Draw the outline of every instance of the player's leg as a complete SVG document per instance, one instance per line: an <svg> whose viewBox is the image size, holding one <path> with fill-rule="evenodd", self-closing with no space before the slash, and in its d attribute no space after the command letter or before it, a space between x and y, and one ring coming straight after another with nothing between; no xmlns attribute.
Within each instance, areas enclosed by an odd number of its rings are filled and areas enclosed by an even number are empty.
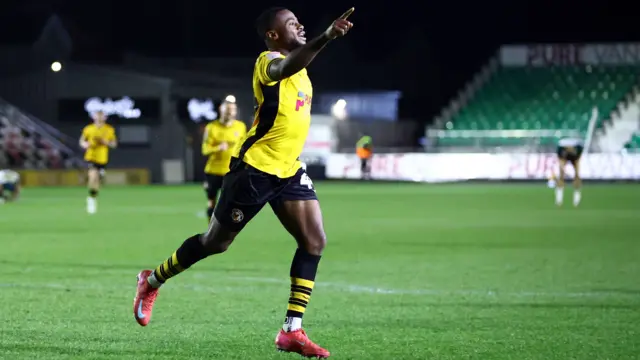
<svg viewBox="0 0 640 360"><path fill-rule="evenodd" d="M580 174L580 158L578 157L571 162L573 166L575 175L574 176L573 184L574 188L573 197L573 202L574 206L578 206L581 201L581 194L582 182Z"/></svg>
<svg viewBox="0 0 640 360"><path fill-rule="evenodd" d="M207 209L206 211L208 220L211 220L216 204L218 193L222 186L223 176L213 175L207 174L205 184L205 191L207 198Z"/></svg>
<svg viewBox="0 0 640 360"><path fill-rule="evenodd" d="M94 214L97 210L97 199L100 187L100 171L102 170L100 166L96 164L90 163L89 166L87 176L88 174L88 180L87 184L88 188L87 207L87 212L90 214Z"/></svg>
<svg viewBox="0 0 640 360"><path fill-rule="evenodd" d="M555 174L555 171L552 171L548 176L548 187L551 188L556 188L557 178Z"/></svg>
<svg viewBox="0 0 640 360"><path fill-rule="evenodd" d="M370 159L368 158L361 158L361 178L362 180L366 180L370 178Z"/></svg>
<svg viewBox="0 0 640 360"><path fill-rule="evenodd" d="M565 178L565 169L567 161L566 152L562 151L558 159L559 168L556 186L555 189L555 202L558 206L562 205L563 201L564 190Z"/></svg>
<svg viewBox="0 0 640 360"><path fill-rule="evenodd" d="M280 222L296 241L298 245L292 261L290 272L291 285L286 315L283 327L276 338L276 348L282 351L295 352L303 355L324 358L329 356L329 352L308 339L302 328L302 319L308 304L314 287L316 274L321 257L326 244L326 238L324 230L321 210L311 181L305 172L301 170L279 196L270 203Z"/></svg>
<svg viewBox="0 0 640 360"><path fill-rule="evenodd" d="M259 212L266 202L260 198L264 192L259 191L264 187L259 180L249 178L253 176L247 169L227 175L224 180L222 193L206 232L193 235L185 240L175 252L153 270L144 270L138 274L138 283L137 294L134 300L134 316L138 323L143 326L147 325L150 320L153 307L160 287L168 280L183 272L196 263L212 255L222 253L226 251L242 228ZM249 188L253 185L254 189Z"/></svg>

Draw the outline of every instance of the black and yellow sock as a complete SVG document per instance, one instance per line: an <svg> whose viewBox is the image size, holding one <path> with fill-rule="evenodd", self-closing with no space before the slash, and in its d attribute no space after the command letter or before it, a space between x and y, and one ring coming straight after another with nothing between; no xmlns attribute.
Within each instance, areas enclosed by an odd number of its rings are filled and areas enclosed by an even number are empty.
<svg viewBox="0 0 640 360"><path fill-rule="evenodd" d="M153 275L155 279L161 284L192 266L192 265L208 256L205 249L200 240L201 234L197 234L185 240L181 246L166 260L155 269Z"/></svg>
<svg viewBox="0 0 640 360"><path fill-rule="evenodd" d="M89 196L93 198L96 198L98 196L98 192L100 192L96 189L89 189Z"/></svg>
<svg viewBox="0 0 640 360"><path fill-rule="evenodd" d="M302 249L298 248L295 253L290 272L291 280L291 289L286 316L285 323L290 323L292 318L302 318L310 299L318 266L321 256L313 255Z"/></svg>
<svg viewBox="0 0 640 360"><path fill-rule="evenodd" d="M212 217L214 212L214 208L212 207L208 207L207 210L207 218L210 220Z"/></svg>

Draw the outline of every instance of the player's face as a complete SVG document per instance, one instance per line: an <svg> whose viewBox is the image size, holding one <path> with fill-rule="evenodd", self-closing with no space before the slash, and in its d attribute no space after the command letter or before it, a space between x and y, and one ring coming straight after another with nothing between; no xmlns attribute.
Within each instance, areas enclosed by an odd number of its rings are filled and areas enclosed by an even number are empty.
<svg viewBox="0 0 640 360"><path fill-rule="evenodd" d="M104 113L100 111L93 115L93 120L96 125L103 125L106 121L106 117Z"/></svg>
<svg viewBox="0 0 640 360"><path fill-rule="evenodd" d="M278 39L277 42L283 47L289 50L293 50L307 43L306 42L304 27L299 22L295 15L290 10L283 10L277 13L275 21L275 29L278 35Z"/></svg>
<svg viewBox="0 0 640 360"><path fill-rule="evenodd" d="M231 120L235 118L237 114L237 105L234 103L226 103L226 105L221 107L221 116L223 120Z"/></svg>

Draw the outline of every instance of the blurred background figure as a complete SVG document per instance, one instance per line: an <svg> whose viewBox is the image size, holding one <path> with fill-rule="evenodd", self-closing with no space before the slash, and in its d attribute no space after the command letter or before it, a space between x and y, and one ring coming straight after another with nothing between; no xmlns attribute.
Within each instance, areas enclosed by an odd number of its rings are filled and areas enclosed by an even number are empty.
<svg viewBox="0 0 640 360"><path fill-rule="evenodd" d="M209 221L213 213L216 203L217 197L222 185L224 175L229 171L229 165L234 148L244 140L247 130L246 126L243 122L236 119L237 113L237 106L235 97L231 96L227 96L220 106L220 116L218 120L214 120L205 126L201 151L203 156L208 157L204 170L205 175L204 188L207 198L207 221Z"/></svg>
<svg viewBox="0 0 640 360"><path fill-rule="evenodd" d="M361 179L365 180L369 180L371 177L371 162L373 155L373 151L372 138L365 135L359 139L356 145L356 153L360 160Z"/></svg>
<svg viewBox="0 0 640 360"><path fill-rule="evenodd" d="M109 161L109 151L117 146L117 142L115 130L112 126L106 123L107 118L104 111L98 111L92 114L93 124L88 125L82 130L82 134L79 141L81 148L85 149L85 153L84 158L88 165L88 181L87 183L89 195L87 198L86 209L89 214L94 214L97 210L97 199L101 181L105 174L105 171Z"/></svg>
<svg viewBox="0 0 640 360"><path fill-rule="evenodd" d="M557 206L561 206L563 204L565 179L566 175L565 168L567 164L571 164L574 170L573 183L574 190L573 195L573 205L577 207L581 201L581 188L582 182L580 174L580 161L584 148L584 140L580 138L568 138L561 138L558 142L557 150L558 162L558 175L555 179L555 201Z"/></svg>
<svg viewBox="0 0 640 360"><path fill-rule="evenodd" d="M6 201L13 201L17 200L20 194L20 176L16 171L5 169L0 171L0 203L4 203Z"/></svg>

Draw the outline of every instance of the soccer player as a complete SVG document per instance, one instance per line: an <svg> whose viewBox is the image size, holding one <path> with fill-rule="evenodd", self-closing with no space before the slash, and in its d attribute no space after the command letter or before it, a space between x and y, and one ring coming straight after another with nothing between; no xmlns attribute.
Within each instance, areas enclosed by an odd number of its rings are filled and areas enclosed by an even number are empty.
<svg viewBox="0 0 640 360"><path fill-rule="evenodd" d="M573 203L576 207L580 204L581 198L581 185L582 183L580 175L580 160L583 150L583 140L578 138L563 138L559 140L557 148L557 153L559 165L559 174L556 180L555 197L556 205L561 206L563 203L563 193L565 181L565 166L569 163L573 166L575 175L573 182L574 189L573 196Z"/></svg>
<svg viewBox="0 0 640 360"><path fill-rule="evenodd" d="M364 136L356 143L356 155L360 158L361 162L361 179L366 180L370 179L371 173L371 160L373 155L373 151L372 140L370 136Z"/></svg>
<svg viewBox="0 0 640 360"><path fill-rule="evenodd" d="M215 207L217 195L222 186L223 177L229 170L229 166L233 150L238 143L243 140L246 134L246 125L241 121L236 120L237 110L237 105L233 102L225 100L220 107L220 111L221 115L219 120L210 122L205 128L202 145L202 155L209 157L205 167L205 180L204 187L208 200L207 215L209 219L213 216L213 211Z"/></svg>
<svg viewBox="0 0 640 360"><path fill-rule="evenodd" d="M15 201L19 196L21 188L20 183L20 176L16 171L5 169L0 171L0 203L4 203L6 201Z"/></svg>
<svg viewBox="0 0 640 360"><path fill-rule="evenodd" d="M307 357L327 358L330 353L310 340L302 328L302 320L314 286L316 273L326 241L321 211L311 179L302 168L298 158L302 151L311 121L312 86L305 69L322 49L335 38L345 35L353 25L347 19L354 9L352 8L332 23L323 34L307 42L303 28L294 14L285 8L271 8L257 18L258 33L264 39L269 50L261 53L255 64L253 76L253 90L257 103L254 122L243 143L234 150L229 172L225 175L221 194L207 231L190 237L170 256L154 270L143 270L138 275L138 285L133 307L134 317L142 327L149 323L154 303L161 285L206 257L225 252L244 227L268 202L286 230L291 234L298 244L290 269L291 286L285 321L275 340L277 350L297 353Z"/></svg>
<svg viewBox="0 0 640 360"><path fill-rule="evenodd" d="M79 141L80 145L85 151L84 159L88 164L88 187L89 195L87 198L87 213L94 214L97 210L97 198L102 178L109 159L109 150L117 147L117 141L114 128L110 125L106 123L106 115L101 111L92 114L93 123L84 127Z"/></svg>

